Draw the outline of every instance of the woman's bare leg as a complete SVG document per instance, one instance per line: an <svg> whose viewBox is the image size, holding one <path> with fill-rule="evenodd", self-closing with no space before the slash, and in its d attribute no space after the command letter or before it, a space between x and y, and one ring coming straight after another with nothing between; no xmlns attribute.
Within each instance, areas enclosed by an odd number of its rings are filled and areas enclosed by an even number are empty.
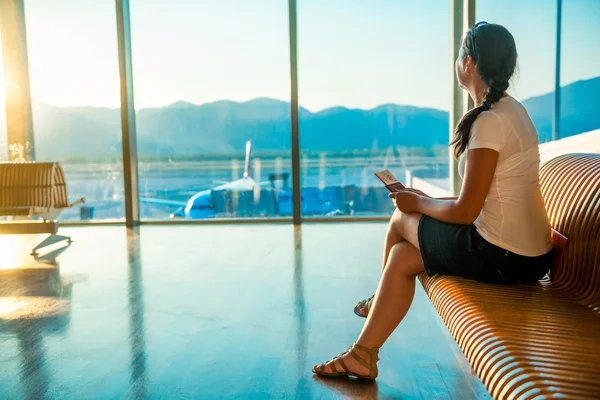
<svg viewBox="0 0 600 400"><path fill-rule="evenodd" d="M405 239L392 246L388 259L366 322L358 339L357 343L368 348L381 347L405 316L413 300L417 275L425 270L423 264L418 247L417 231L421 214L403 214L399 217L398 226L399 231ZM341 357L349 368L358 374L365 375L369 373L368 369L347 354ZM316 367L317 371L328 373L332 371L330 362L321 367ZM362 357L368 360L370 355L359 350L354 350ZM341 364L337 361L333 361L338 371L341 370Z"/></svg>
<svg viewBox="0 0 600 400"><path fill-rule="evenodd" d="M411 306L415 291L416 278L424 269L419 250L409 242L403 241L393 247L381 280L364 326L357 343L369 348L376 347L381 347L403 319Z"/></svg>
<svg viewBox="0 0 600 400"><path fill-rule="evenodd" d="M396 209L391 218L389 223L388 228L384 242L383 260L382 267L382 274L383 274L393 247L399 243L405 241L405 239L402 234L402 225L403 221L402 219L403 213ZM360 301L357 307L359 307L358 311L361 316L366 317L373 303L373 299L367 300Z"/></svg>
<svg viewBox="0 0 600 400"><path fill-rule="evenodd" d="M396 209L390 220L384 243L384 249L382 261L382 273L387 264L388 258L390 254L392 247L396 244L400 242L405 240L400 231L399 226L402 214L399 210Z"/></svg>

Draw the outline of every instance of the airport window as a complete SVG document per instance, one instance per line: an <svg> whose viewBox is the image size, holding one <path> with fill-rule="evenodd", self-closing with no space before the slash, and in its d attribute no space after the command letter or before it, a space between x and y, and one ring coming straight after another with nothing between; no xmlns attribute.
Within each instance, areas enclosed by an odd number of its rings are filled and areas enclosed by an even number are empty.
<svg viewBox="0 0 600 400"><path fill-rule="evenodd" d="M119 79L115 11L114 2L65 0L60 1L26 0L25 9L34 135L33 147L36 161L60 161L65 174L69 196L75 198L84 197L87 202L81 206L65 210L58 219L64 221L122 219L124 215L123 206L123 193Z"/></svg>
<svg viewBox="0 0 600 400"><path fill-rule="evenodd" d="M518 63L517 70L512 79L508 92L525 106L538 132L541 143L552 139L554 107L556 37L556 1L548 2L536 0L508 0L501 2L490 0L478 0L476 4L476 19L500 24L506 27L514 37L518 54Z"/></svg>
<svg viewBox="0 0 600 400"><path fill-rule="evenodd" d="M140 214L144 221L291 217L293 212L291 147L289 2L270 0L247 4L237 1L168 3L162 0L130 0L136 114ZM385 2L303 0L297 4L301 217L387 217L394 210L386 189L373 173L388 169L406 186L418 188L438 197L449 194L448 150L450 95L450 1L440 0ZM25 0L25 17L33 131L20 150L25 159L60 161L65 172L70 198L84 197L87 203L64 211L58 219L64 222L124 219L124 199L116 16L113 2L97 2ZM600 90L600 49L592 39L599 36L600 3L592 0L552 1L478 0L475 19L504 24L514 36L519 54L517 71L508 92L525 105L537 129L542 143L599 130L600 114L593 94ZM7 127L6 104L11 88L25 95L27 89L12 82L1 62L14 56L0 53L0 161L9 159L12 137ZM558 125L555 104L558 4L562 4L561 18ZM12 72L21 67L5 63Z"/></svg>
<svg viewBox="0 0 600 400"><path fill-rule="evenodd" d="M179 2L132 0L130 4L139 168L140 216L145 220L183 219L200 220L215 218L268 218L291 217L291 130L289 36L287 1L265 0L259 3L228 0L213 2Z"/></svg>
<svg viewBox="0 0 600 400"><path fill-rule="evenodd" d="M448 185L448 148L449 129L448 112L450 105L450 2L445 0L374 2L333 0L329 1L307 0L298 3L299 116L301 159L302 212L304 217L319 215L365 217L389 216L394 208L388 197L388 191L373 173L388 168L398 180L411 187L416 180L434 182L443 188Z"/></svg>
<svg viewBox="0 0 600 400"><path fill-rule="evenodd" d="M600 106L598 100L598 93L600 93L600 47L597 39L600 35L600 2L593 0L569 0L563 2L562 8L560 74L561 91L560 96L560 115L559 138L563 138L600 129ZM588 140L593 141L591 136ZM592 149L584 149L588 151Z"/></svg>

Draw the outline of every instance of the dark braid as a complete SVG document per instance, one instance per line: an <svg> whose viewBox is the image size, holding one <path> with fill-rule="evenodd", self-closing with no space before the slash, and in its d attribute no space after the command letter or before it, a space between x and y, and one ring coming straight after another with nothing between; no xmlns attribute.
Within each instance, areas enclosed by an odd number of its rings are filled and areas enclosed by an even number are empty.
<svg viewBox="0 0 600 400"><path fill-rule="evenodd" d="M471 127L478 116L483 112L488 110L501 99L508 88L510 80L516 68L517 54L514 40L510 32L500 25L492 24L486 24L471 28L466 34L461 51L461 57L471 56L482 80L487 86L485 100L481 106L472 109L464 115L455 130L455 136L451 144L454 148L455 157L459 158L466 150L470 137Z"/></svg>

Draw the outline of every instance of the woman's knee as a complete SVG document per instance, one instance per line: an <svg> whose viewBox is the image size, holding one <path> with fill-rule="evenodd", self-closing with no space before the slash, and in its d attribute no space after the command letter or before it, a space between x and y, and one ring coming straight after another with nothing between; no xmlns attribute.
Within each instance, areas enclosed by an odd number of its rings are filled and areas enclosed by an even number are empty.
<svg viewBox="0 0 600 400"><path fill-rule="evenodd" d="M395 244L392 248L387 268L391 268L398 273L406 276L413 277L424 271L424 267L419 250L409 242L404 241Z"/></svg>
<svg viewBox="0 0 600 400"><path fill-rule="evenodd" d="M403 232L407 214L404 213L397 209L396 209L393 214L391 218L388 230L394 232L394 234L403 236Z"/></svg>
<svg viewBox="0 0 600 400"><path fill-rule="evenodd" d="M393 242L401 241L402 237L398 228L399 226L399 220L402 216L399 214L403 214L398 210L396 209L390 219L388 226L387 232L387 236L388 240L393 239Z"/></svg>
<svg viewBox="0 0 600 400"><path fill-rule="evenodd" d="M402 221L402 220L404 213L397 209L396 208L390 220L389 226L391 230L392 229L397 230Z"/></svg>
<svg viewBox="0 0 600 400"><path fill-rule="evenodd" d="M404 213L396 209L391 219L388 229L388 236L391 234L408 241L415 247L419 248L418 237L418 229L420 222L421 214L417 213Z"/></svg>

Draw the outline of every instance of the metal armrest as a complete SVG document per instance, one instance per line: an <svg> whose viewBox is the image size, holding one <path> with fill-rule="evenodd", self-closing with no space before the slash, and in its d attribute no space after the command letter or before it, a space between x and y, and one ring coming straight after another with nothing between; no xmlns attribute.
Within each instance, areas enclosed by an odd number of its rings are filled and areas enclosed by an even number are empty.
<svg viewBox="0 0 600 400"><path fill-rule="evenodd" d="M76 205L85 203L85 198L82 197L75 201L69 204L69 207L72 207Z"/></svg>

